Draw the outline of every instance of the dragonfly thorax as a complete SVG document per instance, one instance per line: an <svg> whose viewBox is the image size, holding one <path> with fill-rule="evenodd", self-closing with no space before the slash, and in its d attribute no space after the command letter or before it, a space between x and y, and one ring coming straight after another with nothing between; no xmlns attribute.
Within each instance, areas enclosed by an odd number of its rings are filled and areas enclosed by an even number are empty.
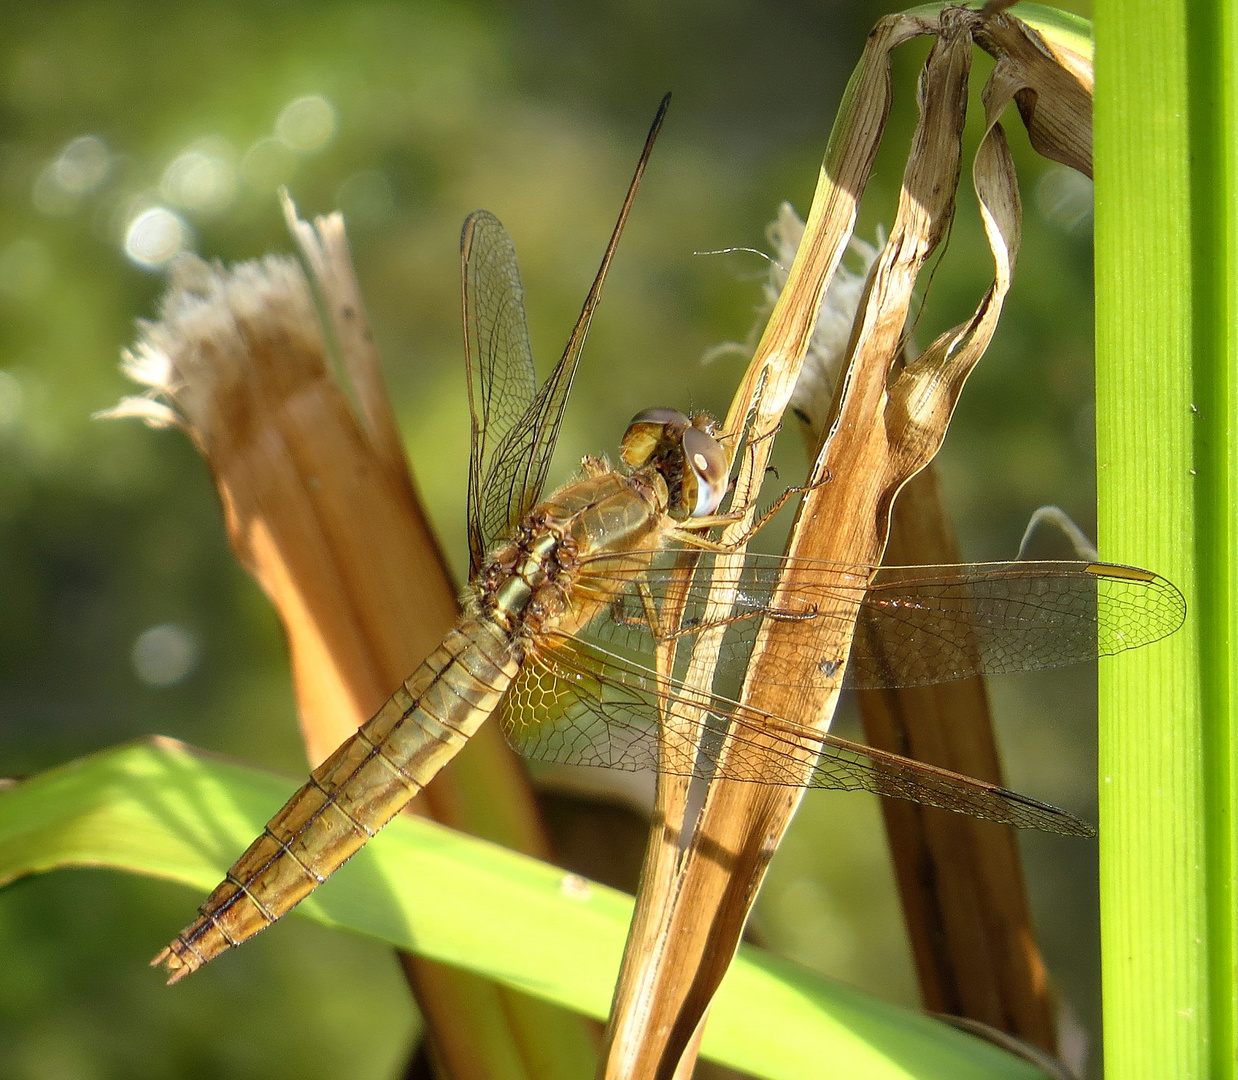
<svg viewBox="0 0 1238 1080"><path fill-rule="evenodd" d="M659 472L644 467L627 476L597 460L587 465L584 476L558 489L523 518L507 542L492 552L475 579L470 606L483 618L496 622L501 632L523 645L550 633L569 635L588 622L633 578L648 568L650 558L662 545L672 520L668 515L666 485Z"/></svg>
<svg viewBox="0 0 1238 1080"><path fill-rule="evenodd" d="M509 635L518 633L530 616L541 619L558 611L566 601L566 591L570 583L570 569L574 562L574 543L542 515L539 507L522 522L509 542L494 552L479 575L476 584L479 607L482 613L497 621Z"/></svg>

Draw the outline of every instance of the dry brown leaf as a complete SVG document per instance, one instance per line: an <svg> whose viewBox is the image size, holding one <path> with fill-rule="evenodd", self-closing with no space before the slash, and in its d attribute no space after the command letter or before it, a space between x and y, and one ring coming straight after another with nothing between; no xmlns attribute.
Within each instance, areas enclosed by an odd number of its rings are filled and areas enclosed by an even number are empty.
<svg viewBox="0 0 1238 1080"><path fill-rule="evenodd" d="M813 473L820 484L805 499L787 553L857 565L881 562L893 501L902 484L928 463L940 444L963 382L992 339L1018 248L1019 199L1013 167L997 117L1015 96L1038 141L1061 159L1081 163L1084 139L1078 80L1040 63L1054 53L1010 15L941 8L890 17L877 24L846 93L798 254L724 429L735 445L742 428L748 435L735 504L749 502L803 359L822 297L847 243L889 105L888 52L910 37L931 32L938 37L920 84L921 117L908 161L896 223L872 273L833 418ZM708 1004L733 954L762 877L799 801L800 790L714 780L695 824L683 824L683 783L666 784L664 827L652 842L608 1034L607 1078L687 1076ZM972 43L982 36L990 49L1013 43L985 90L987 129L972 174L995 264L994 282L970 321L939 337L916 361L896 369L915 278L942 238L952 216ZM851 640L844 635L803 648L810 625L766 623L753 655L742 700L757 709L828 727L839 685L794 669L797 656L831 654L844 664ZM709 642L701 641L693 655L689 686L710 686ZM788 684L815 685L816 692L788 696ZM726 543L742 535L747 520L723 535Z"/></svg>
<svg viewBox="0 0 1238 1080"><path fill-rule="evenodd" d="M1057 1049L1053 998L1034 933L1014 829L898 799L880 801L923 1004L928 1011L968 1018L1051 1051ZM985 680L977 677L945 684L857 691L867 741L875 747L1001 785L1002 777ZM852 248L861 260L860 274L841 268L832 281L792 403L809 448L820 444L864 278L877 252L853 237ZM957 544L940 496L933 463L903 487L894 505L885 565L952 564L960 561ZM797 249L804 223L784 204L769 234L781 263L789 265ZM770 273L775 298L786 275L775 262ZM908 340L904 355L914 356L914 346Z"/></svg>
<svg viewBox="0 0 1238 1080"><path fill-rule="evenodd" d="M341 358L362 409L360 421L333 377L310 283L294 260L273 257L227 270L190 257L178 264L158 322L142 326L142 340L125 365L132 376L152 389L112 412L182 426L205 456L219 492L233 550L274 602L287 632L303 733L311 766L318 763L362 724L457 621L457 598L407 471L338 215L311 225L296 221L289 205L290 222L307 258ZM589 1021L462 972L408 955L400 957L427 1021L439 1066L451 1077L543 1076L544 1054L561 1055L560 1075L586 1070L595 1053L595 1033ZM528 779L496 728L485 728L424 795L423 809L443 822L543 858L549 853Z"/></svg>
<svg viewBox="0 0 1238 1080"><path fill-rule="evenodd" d="M996 13L977 22L975 41L998 61L991 77L999 95L1014 98L1034 148L1045 156L1092 176L1092 116L1093 70L1090 42L1081 41L1078 36L1055 33L1051 25L1034 26L1013 11Z"/></svg>

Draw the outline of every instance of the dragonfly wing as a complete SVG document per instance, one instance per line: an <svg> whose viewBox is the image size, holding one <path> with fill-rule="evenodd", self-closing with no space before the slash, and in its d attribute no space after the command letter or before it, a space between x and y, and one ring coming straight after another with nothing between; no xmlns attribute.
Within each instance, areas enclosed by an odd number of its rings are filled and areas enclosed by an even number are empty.
<svg viewBox="0 0 1238 1080"><path fill-rule="evenodd" d="M562 639L553 646L528 657L506 695L500 714L504 734L513 748L529 759L551 763L611 768L628 771L658 768L658 729L655 693L643 682L646 673L638 669L621 682L611 677L611 665L603 652Z"/></svg>
<svg viewBox="0 0 1238 1080"><path fill-rule="evenodd" d="M655 636L645 615L650 599L657 610L670 607L683 613L676 623L680 635L695 634L711 626L723 626L720 669L740 678L761 625L768 619L841 624L837 600L846 597L859 606L855 633L843 685L859 688L923 685L967 677L1057 667L1141 646L1173 633L1185 618L1185 601L1172 583L1147 571L1119 565L1076 562L1031 562L876 568L749 554L737 570L717 571L711 554L700 557L694 576L686 583L672 551L666 564L655 566L611 608L609 623L599 618L589 629L590 636L606 646L650 650ZM819 654L805 656L800 670L815 673L841 669L841 657L829 653L830 636L813 632L804 638L826 642ZM729 608L717 613L709 605L711 575L735 594ZM776 593L780 579L790 587ZM591 566L595 578L605 573Z"/></svg>
<svg viewBox="0 0 1238 1080"><path fill-rule="evenodd" d="M1008 564L879 568L861 607L845 684L856 687L910 686L954 680L980 674L998 674L1063 666L1145 645L1177 631L1185 617L1185 601L1174 585L1149 571L1113 564L1070 562L1017 562Z"/></svg>
<svg viewBox="0 0 1238 1080"><path fill-rule="evenodd" d="M484 525L488 515L485 509L489 501L506 502L505 495L493 482L494 447L506 444L507 437L530 407L536 392L536 377L515 250L507 231L493 214L480 209L466 218L461 238L465 355L471 418L471 448L468 496L468 524L470 551L474 572L488 549L504 534Z"/></svg>
<svg viewBox="0 0 1238 1080"><path fill-rule="evenodd" d="M868 567L850 568L830 563L747 554L738 568L719 566L720 555L687 548L664 552L640 580L626 585L605 578L606 556L595 558L588 567L590 580L604 581L619 597L587 627L584 637L602 647L639 658L650 654L660 638L673 637L688 643L705 630L718 629L721 639L716 643L720 680L714 689L731 696L737 694L757 635L766 620L808 622L846 632L849 619L837 609L854 608L864 595L872 572ZM823 635L805 635L805 653L797 667L827 679L842 667L842 657ZM711 601L711 583L730 594L729 604L719 609ZM776 598L778 582L784 574L793 585L791 594ZM689 649L679 649L677 670L686 661ZM650 606L658 613L656 632L651 625ZM808 642L816 637L826 641L821 647ZM834 641L845 639L845 633L833 637Z"/></svg>
<svg viewBox="0 0 1238 1080"><path fill-rule="evenodd" d="M571 386L592 318L600 300L601 291L669 101L669 95L661 103L643 149L600 266L560 360L543 385L494 446L494 450L478 489L476 528L470 527L470 541L475 568L481 557L473 540L474 532L483 553L509 533L541 496ZM527 334L522 303L520 307L520 334L512 334L527 348ZM466 325L468 321L468 259L465 255ZM519 295L519 282L513 253L511 257L512 277Z"/></svg>
<svg viewBox="0 0 1238 1080"><path fill-rule="evenodd" d="M813 730L749 708L717 695L685 691L682 685L636 663L581 641L563 639L529 657L506 697L502 724L509 741L522 753L535 760L626 769L657 768L666 773L710 779L720 777L749 782L871 791L1016 826L1076 835L1092 835L1092 827L1067 812L1001 787ZM680 704L671 710L667 703L677 696Z"/></svg>

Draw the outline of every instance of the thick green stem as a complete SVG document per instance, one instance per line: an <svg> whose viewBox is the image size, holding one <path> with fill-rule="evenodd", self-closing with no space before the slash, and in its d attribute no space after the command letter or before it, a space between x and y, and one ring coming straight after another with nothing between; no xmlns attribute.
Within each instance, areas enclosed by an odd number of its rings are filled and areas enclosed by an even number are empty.
<svg viewBox="0 0 1238 1080"><path fill-rule="evenodd" d="M1101 678L1101 885L1106 1075L1230 1079L1235 1076L1234 723L1235 527L1235 305L1238 301L1234 253L1235 67L1232 7L1215 2L1126 0L1098 6L1096 104L1097 414L1101 541L1105 557L1155 567L1183 587L1191 613L1186 631L1150 650L1104 666Z"/></svg>

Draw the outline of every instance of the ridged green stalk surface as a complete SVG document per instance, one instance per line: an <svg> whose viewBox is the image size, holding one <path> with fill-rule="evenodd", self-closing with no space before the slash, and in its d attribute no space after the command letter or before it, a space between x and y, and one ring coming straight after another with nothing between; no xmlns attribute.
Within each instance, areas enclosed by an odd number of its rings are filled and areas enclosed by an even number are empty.
<svg viewBox="0 0 1238 1080"><path fill-rule="evenodd" d="M1234 5L1180 0L1121 0L1096 5L1096 217L1097 411L1101 552L1105 558L1147 566L1173 579L1188 597L1187 627L1166 642L1102 665L1100 755L1102 949L1106 1077L1230 1080L1235 1076L1234 726L1235 520L1235 384L1237 280L1234 239L1236 126Z"/></svg>

